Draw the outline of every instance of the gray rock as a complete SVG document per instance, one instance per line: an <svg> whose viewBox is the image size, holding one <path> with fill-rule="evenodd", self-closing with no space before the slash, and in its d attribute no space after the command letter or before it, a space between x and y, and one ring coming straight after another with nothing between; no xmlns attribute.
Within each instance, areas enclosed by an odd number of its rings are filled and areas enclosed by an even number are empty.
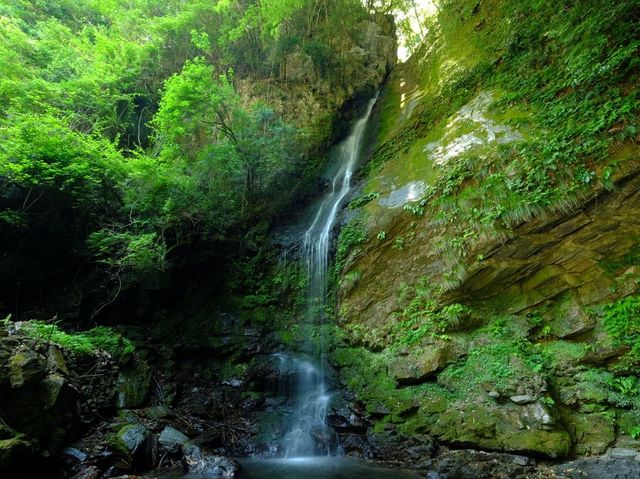
<svg viewBox="0 0 640 479"><path fill-rule="evenodd" d="M227 381L223 381L222 385L227 385L236 388L241 387L244 383L245 382L239 379L231 379Z"/></svg>
<svg viewBox="0 0 640 479"><path fill-rule="evenodd" d="M145 426L139 423L137 424L130 424L125 426L117 432L115 440L117 443L117 447L121 452L134 453L145 440L148 434L148 432Z"/></svg>
<svg viewBox="0 0 640 479"><path fill-rule="evenodd" d="M537 423L544 426L552 426L555 422L545 407L539 402L534 402L536 403L526 405L526 412L522 415L531 419Z"/></svg>
<svg viewBox="0 0 640 479"><path fill-rule="evenodd" d="M239 468L239 464L234 460L221 456L208 455L204 453L197 447L193 447L183 456L183 463L189 473L211 476L234 477Z"/></svg>
<svg viewBox="0 0 640 479"><path fill-rule="evenodd" d="M556 471L571 479L637 479L640 475L640 462L630 459L618 459L602 457L581 459L560 465L555 467Z"/></svg>
<svg viewBox="0 0 640 479"><path fill-rule="evenodd" d="M532 403L536 400L532 396L527 394L522 394L524 395L519 395L511 396L510 399L513 402L520 405Z"/></svg>
<svg viewBox="0 0 640 479"><path fill-rule="evenodd" d="M87 459L87 455L85 453L74 447L68 447L62 450L62 454L76 459L81 462L85 461Z"/></svg>
<svg viewBox="0 0 640 479"><path fill-rule="evenodd" d="M171 426L166 426L160 434L158 441L159 441L160 445L168 449L171 449L177 445L181 446L190 444L189 438L178 430Z"/></svg>
<svg viewBox="0 0 640 479"><path fill-rule="evenodd" d="M47 353L47 365L48 369L52 372L56 372L68 375L69 373L64 357L60 350L54 346L50 346Z"/></svg>
<svg viewBox="0 0 640 479"><path fill-rule="evenodd" d="M40 397L42 401L44 409L51 409L58 401L59 396L65 385L66 381L63 377L57 374L50 374L40 383Z"/></svg>
<svg viewBox="0 0 640 479"><path fill-rule="evenodd" d="M515 464L522 466L534 466L537 464L536 463L535 459L526 456L518 455L512 455L512 462Z"/></svg>
<svg viewBox="0 0 640 479"><path fill-rule="evenodd" d="M613 448L608 452L608 456L615 459L635 459L639 457L640 453L637 451L632 449L618 448Z"/></svg>
<svg viewBox="0 0 640 479"><path fill-rule="evenodd" d="M31 383L39 382L46 375L45 362L44 358L31 349L24 347L20 347L9 360L9 379L12 388L18 388Z"/></svg>

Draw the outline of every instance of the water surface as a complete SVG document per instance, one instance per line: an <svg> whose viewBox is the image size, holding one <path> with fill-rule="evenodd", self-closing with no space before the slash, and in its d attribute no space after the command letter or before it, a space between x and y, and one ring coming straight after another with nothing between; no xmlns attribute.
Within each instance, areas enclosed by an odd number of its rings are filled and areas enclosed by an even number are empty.
<svg viewBox="0 0 640 479"><path fill-rule="evenodd" d="M235 479L422 479L424 476L415 471L387 468L368 462L351 458L326 456L322 457L317 456L282 459L240 459L242 469ZM167 475L160 478L204 479L208 476L188 475L182 476L178 475Z"/></svg>

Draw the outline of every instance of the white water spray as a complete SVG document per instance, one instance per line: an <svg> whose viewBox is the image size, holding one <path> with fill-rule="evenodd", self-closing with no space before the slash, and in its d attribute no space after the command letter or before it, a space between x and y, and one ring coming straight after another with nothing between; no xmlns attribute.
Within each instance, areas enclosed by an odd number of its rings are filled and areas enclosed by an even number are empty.
<svg viewBox="0 0 640 479"><path fill-rule="evenodd" d="M304 235L302 254L309 278L308 297L308 319L311 324L321 325L324 321L327 296L327 279L331 234L341 206L351 189L351 179L360 159L367 123L376 100L377 95L369 103L363 116L354 124L348 137L339 144L337 148L339 167L331 182L331 190L322 201L312 222ZM285 436L285 449L288 457L297 457L319 455L328 455L334 452L335 444L335 434L326 424L327 409L331 396L327 391L323 369L307 361L289 359L298 362L299 378L295 391L296 403L292 419L292 426ZM321 343L319 347L321 364L325 346Z"/></svg>

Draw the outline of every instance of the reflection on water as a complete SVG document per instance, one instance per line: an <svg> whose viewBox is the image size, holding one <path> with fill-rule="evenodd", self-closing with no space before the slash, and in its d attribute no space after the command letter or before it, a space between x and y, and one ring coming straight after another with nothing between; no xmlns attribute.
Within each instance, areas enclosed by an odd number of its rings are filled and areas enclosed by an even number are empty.
<svg viewBox="0 0 640 479"><path fill-rule="evenodd" d="M241 459L242 471L237 475L237 479L419 479L424 476L415 471L383 468L371 463L349 458L339 457L314 457L305 457L282 459ZM164 479L183 477L181 479L204 479L204 477L195 475L177 476L168 476L160 476Z"/></svg>

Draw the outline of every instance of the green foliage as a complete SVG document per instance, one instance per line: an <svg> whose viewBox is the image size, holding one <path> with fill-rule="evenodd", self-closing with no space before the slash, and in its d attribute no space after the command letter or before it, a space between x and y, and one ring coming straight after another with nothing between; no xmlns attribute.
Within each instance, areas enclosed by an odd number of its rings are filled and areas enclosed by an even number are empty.
<svg viewBox="0 0 640 479"><path fill-rule="evenodd" d="M518 384L542 372L545 364L544 358L535 351L527 340L504 338L498 341L477 345L470 350L467 358L459 363L446 369L440 376L441 382L450 389L463 394L479 387L485 388L489 387L500 393L506 393L517 389Z"/></svg>
<svg viewBox="0 0 640 479"><path fill-rule="evenodd" d="M430 287L425 278L422 278L415 290L413 296L408 305L403 311L395 316L395 321L391 328L391 337L396 346L410 346L418 343L426 337L438 337L446 340L445 332L457 328L464 319L469 316L471 309L464 305L457 303L450 304L443 306L437 303L437 294Z"/></svg>
<svg viewBox="0 0 640 479"><path fill-rule="evenodd" d="M253 93L241 97L235 87L252 82L290 82L285 68L290 54L310 55L320 86L328 91L347 88L350 81L343 53L359 40L351 27L367 15L357 0L342 0L321 5L304 0L231 2L226 0L93 2L4 2L0 7L0 220L4 234L0 242L6 274L13 284L21 274L44 275L51 270L73 272L96 260L115 289L145 280L170 268L176 249L197 242L213 250L232 243L234 251L255 250L266 235L253 232L264 229L297 196L317 167L318 141L326 141L326 131L320 139L283 120L269 105L260 103ZM290 178L304 178L292 185ZM257 294L254 302L264 303Z"/></svg>
<svg viewBox="0 0 640 479"><path fill-rule="evenodd" d="M82 205L87 211L96 214L104 198L105 190L114 186L114 182L122 178L123 172L122 158L110 142L104 139L74 131L66 120L50 114L13 114L10 120L0 123L0 177L5 178L0 187L0 194L6 197L15 194L16 190L27 191L32 194L24 194L23 211L32 208L40 201L58 191L75 207Z"/></svg>
<svg viewBox="0 0 640 479"><path fill-rule="evenodd" d="M626 345L631 348L631 354L636 358L640 358L640 297L632 295L620 299L603 307L602 323L606 332L620 344Z"/></svg>
<svg viewBox="0 0 640 479"><path fill-rule="evenodd" d="M121 272L131 271L137 277L142 278L154 273L163 271L166 266L166 245L159 240L155 232L136 234L128 231L117 232L106 229L91 233L87 241L89 246L94 252L99 261Z"/></svg>
<svg viewBox="0 0 640 479"><path fill-rule="evenodd" d="M258 308L266 308L273 317L280 316L285 317L289 313L294 314L306 301L305 294L308 280L307 276L303 274L297 262L281 257L276 257L274 251L262 251L254 256L236 261L232 264L232 270L229 277L228 286L231 293L240 295L242 299L240 305L247 310Z"/></svg>
<svg viewBox="0 0 640 479"><path fill-rule="evenodd" d="M360 208L364 206L375 199L376 199L380 196L380 192L371 192L369 193L363 194L359 196L353 200L349 203L348 208L352 210Z"/></svg>
<svg viewBox="0 0 640 479"><path fill-rule="evenodd" d="M35 320L24 323L24 330L26 334L33 338L55 344L61 347L80 354L91 354L98 350L103 350L108 352L113 356L120 359L127 359L136 350L132 342L111 328L100 326L84 332L74 333L68 333L59 328L56 324L51 324Z"/></svg>
<svg viewBox="0 0 640 479"><path fill-rule="evenodd" d="M363 223L359 218L350 222L342 228L338 237L335 260L334 271L338 274L341 272L345 264L349 254L355 254L357 246L365 242L367 238Z"/></svg>
<svg viewBox="0 0 640 479"><path fill-rule="evenodd" d="M608 400L612 404L619 407L627 408L632 407L640 410L640 382L636 376L623 376L621 377L615 377L607 384L611 389Z"/></svg>

